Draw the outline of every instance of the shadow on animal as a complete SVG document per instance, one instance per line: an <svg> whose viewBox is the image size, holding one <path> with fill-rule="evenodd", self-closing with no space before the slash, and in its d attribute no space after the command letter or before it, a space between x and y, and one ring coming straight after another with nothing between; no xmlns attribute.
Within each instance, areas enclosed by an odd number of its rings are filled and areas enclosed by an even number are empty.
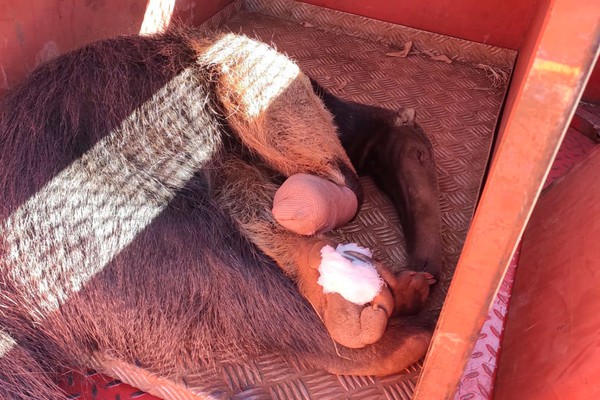
<svg viewBox="0 0 600 400"><path fill-rule="evenodd" d="M399 371L424 356L431 336L431 327L415 314L429 292L430 276L437 277L441 263L440 216L432 148L410 110L389 110L343 101L301 73L290 60L263 44L238 35L201 33L177 28L160 35L123 37L93 43L43 64L0 102L0 399L53 399L65 397L50 377L64 366L84 366L96 353L139 366L174 381L215 365L221 359L249 359L263 353L291 355L314 367L345 374L389 374ZM396 274L377 262L387 298L376 304L356 305L333 293L325 294L317 282L321 247L334 242L324 232L304 236L282 227L272 215L274 193L294 174L308 174L351 190L360 206L362 194L357 174L369 174L396 205L406 234L412 273Z"/></svg>

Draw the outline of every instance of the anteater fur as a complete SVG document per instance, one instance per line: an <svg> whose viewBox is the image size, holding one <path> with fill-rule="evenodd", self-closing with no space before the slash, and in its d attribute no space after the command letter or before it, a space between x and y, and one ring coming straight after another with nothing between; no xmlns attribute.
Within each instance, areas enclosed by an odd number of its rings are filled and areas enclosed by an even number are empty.
<svg viewBox="0 0 600 400"><path fill-rule="evenodd" d="M423 355L432 332L415 319L399 319L390 324L382 340L361 349L348 349L334 343L316 312L297 288L303 286L296 267L309 240L286 231L275 223L270 212L274 192L285 177L297 172L312 173L348 186L361 196L355 169L338 138L334 120L341 126L342 142L350 149L354 137L366 149L374 149L373 138L386 142L388 151L398 141L409 141L409 157L424 165L423 170L433 172L430 145L418 134L400 139L389 135L399 127L395 113L339 101L314 83L319 98L301 73L291 81L258 118L248 118L240 86L234 58L219 59L212 46L224 35L209 36L183 29L173 29L160 35L123 37L93 43L45 63L0 101L0 399L55 399L65 397L50 378L65 366L81 367L95 354L104 354L145 368L161 376L179 380L224 359L243 359L265 353L291 354L314 366L341 373L391 373L403 368ZM405 203L402 220L418 234L414 219L440 217L431 194L425 202L434 209L426 212L401 191L402 173L389 170L398 167L395 154L351 150L356 165L383 178L379 179L398 204ZM429 250L418 249L415 263L437 272L439 239L415 239ZM426 224L426 236L439 236L438 220ZM435 180L425 172L427 190L435 192Z"/></svg>

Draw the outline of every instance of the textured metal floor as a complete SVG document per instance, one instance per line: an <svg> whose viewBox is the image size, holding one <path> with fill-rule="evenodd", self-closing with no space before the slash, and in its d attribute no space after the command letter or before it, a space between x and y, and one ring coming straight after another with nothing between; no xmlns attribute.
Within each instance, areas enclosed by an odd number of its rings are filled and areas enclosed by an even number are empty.
<svg viewBox="0 0 600 400"><path fill-rule="evenodd" d="M506 313L511 293L515 273L518 263L520 248L520 244L508 270L505 278L483 327L455 396L455 400L487 400L492 398L494 379ZM152 400L157 398L110 378L94 373L81 374L72 371L68 371L60 376L60 384L74 399L85 400L129 399ZM584 158L597 145L590 139L570 128L566 135L554 161L550 172L544 187L546 188L561 177L567 174L570 169ZM399 394L396 398L402 398Z"/></svg>
<svg viewBox="0 0 600 400"><path fill-rule="evenodd" d="M385 56L392 50L375 42L312 28L255 13L236 15L225 24L226 28L235 32L240 32L271 44L297 61L304 72L341 97L362 103L379 105L392 109L411 106L417 110L417 120L424 128L434 146L441 197L445 272L442 286L448 284L457 261L470 221L488 158L494 128L504 93L504 88L492 88L492 83L484 71L465 64L434 61L423 55L410 55L404 59ZM392 205L366 179L362 184L367 184L369 196L357 220L340 231L345 240L358 242L374 248L376 256L394 266L406 266L402 235ZM431 302L432 307L440 307L444 296L435 296Z"/></svg>
<svg viewBox="0 0 600 400"><path fill-rule="evenodd" d="M393 109L410 106L417 110L417 120L424 128L434 146L440 186L443 224L444 278L433 294L428 308L432 318L436 317L458 259L473 211L488 158L494 127L503 97L503 89L493 89L484 71L464 64L435 61L426 56L417 55L400 58L385 56L391 49L375 42L308 27L258 14L243 14L234 17L225 24L228 29L271 43L297 61L303 71L339 96L358 102L380 105ZM231 382L243 381L244 385L234 385L231 389L238 392L235 398L286 398L409 399L413 391L420 365L415 366L405 373L384 379L365 377L338 377L318 371L304 371L266 358L245 368L227 368L223 370L225 380ZM370 180L363 179L368 195L359 217L352 223L338 232L342 239L371 247L378 258L397 268L407 266L402 235L395 212L387 199L379 193ZM278 365L277 374L264 374L264 368L272 370L273 364ZM247 376L255 377L249 382Z"/></svg>
<svg viewBox="0 0 600 400"><path fill-rule="evenodd" d="M213 20L212 25L222 24L220 28L243 33L271 44L297 61L303 71L339 96L359 102L379 105L389 108L412 107L417 110L417 121L422 125L434 146L440 187L443 229L444 269L443 278L433 292L425 312L433 319L437 317L467 232L487 163L494 130L506 88L490 78L489 60L513 60L512 52L448 38L446 44L443 37L323 9L318 10L318 18L307 21L307 16L314 15L315 7L294 3L294 10L289 11L290 1L272 2L251 1L245 3L248 10L236 13L240 5L231 6ZM410 399L421 367L419 362L400 374L384 378L337 376L309 368L292 359L282 359L266 355L248 364L223 363L217 371L208 371L200 376L189 377L181 398L209 395L219 398L244 399ZM380 194L369 179L363 179L367 194L364 207L356 220L336 233L339 238L371 247L378 258L397 269L406 268L404 245L397 218L389 201ZM419 34L408 57L392 57L385 54L399 50L389 45L398 46L415 32ZM127 382L143 382L138 378L127 375L144 371L111 371L105 367L104 371ZM443 51L451 63L434 56ZM168 392L155 388L151 392L164 395ZM491 59L485 60L485 49L489 49Z"/></svg>

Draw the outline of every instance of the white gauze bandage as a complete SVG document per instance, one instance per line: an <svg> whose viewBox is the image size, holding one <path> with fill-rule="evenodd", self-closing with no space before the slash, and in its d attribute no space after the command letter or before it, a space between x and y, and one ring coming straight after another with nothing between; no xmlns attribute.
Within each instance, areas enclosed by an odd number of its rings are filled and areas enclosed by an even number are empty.
<svg viewBox="0 0 600 400"><path fill-rule="evenodd" d="M320 276L317 282L323 287L323 293L338 293L347 300L358 305L363 305L372 301L375 297L380 292L384 282L373 265L357 260L352 261L342 255L344 251L348 250L355 251L371 258L372 252L351 242L350 244L338 245L336 249L328 245L324 246L321 250L322 259L319 268Z"/></svg>

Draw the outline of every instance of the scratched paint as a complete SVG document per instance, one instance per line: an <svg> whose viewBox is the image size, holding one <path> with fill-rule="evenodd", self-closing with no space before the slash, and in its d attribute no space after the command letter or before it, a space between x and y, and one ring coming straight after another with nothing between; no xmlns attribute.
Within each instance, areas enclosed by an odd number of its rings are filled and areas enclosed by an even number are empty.
<svg viewBox="0 0 600 400"><path fill-rule="evenodd" d="M533 69L548 72L552 72L573 77L576 78L580 76L581 72L581 67L577 66L574 66L550 60L542 59L536 59L533 65Z"/></svg>
<svg viewBox="0 0 600 400"><path fill-rule="evenodd" d="M7 89L8 87L8 79L6 74L5 69L3 65L0 65L0 89Z"/></svg>
<svg viewBox="0 0 600 400"><path fill-rule="evenodd" d="M60 51L58 46L56 42L52 41L47 41L44 45L41 50L37 53L35 63L36 66L60 55Z"/></svg>
<svg viewBox="0 0 600 400"><path fill-rule="evenodd" d="M19 22L16 22L15 25L15 32L16 38L20 46L23 47L25 43L25 35Z"/></svg>

